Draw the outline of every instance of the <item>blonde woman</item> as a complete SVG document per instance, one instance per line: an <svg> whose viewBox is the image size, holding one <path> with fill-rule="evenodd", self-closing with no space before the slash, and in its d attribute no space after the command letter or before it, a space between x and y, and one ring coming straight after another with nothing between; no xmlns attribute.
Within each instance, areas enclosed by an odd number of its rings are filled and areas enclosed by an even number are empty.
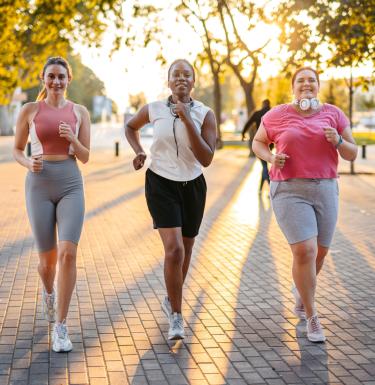
<svg viewBox="0 0 375 385"><path fill-rule="evenodd" d="M76 257L84 216L84 202L83 183L76 159L85 164L89 158L90 130L90 119L87 109L68 100L65 96L68 85L72 79L71 69L67 61L60 57L51 57L45 64L41 73L43 88L38 97L37 101L25 104L21 110L17 123L14 150L14 159L28 170L25 189L28 215L39 254L38 270L43 284L42 296L44 313L47 320L51 322L55 321L52 338L54 352L65 352L73 349L67 330L66 319L71 298L76 283ZM29 135L31 140L32 158L25 158L24 151ZM56 293L54 287L57 262L59 265L57 283L58 300L56 305ZM56 234L57 227L58 241Z"/></svg>

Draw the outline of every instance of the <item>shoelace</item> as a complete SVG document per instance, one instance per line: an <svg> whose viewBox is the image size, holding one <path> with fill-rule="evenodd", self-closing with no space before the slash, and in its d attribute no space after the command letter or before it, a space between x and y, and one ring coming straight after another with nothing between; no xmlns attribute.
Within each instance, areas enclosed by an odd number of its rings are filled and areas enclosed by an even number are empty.
<svg viewBox="0 0 375 385"><path fill-rule="evenodd" d="M321 327L320 324L320 322L317 316L314 316L309 320L311 328L313 333L319 332Z"/></svg>
<svg viewBox="0 0 375 385"><path fill-rule="evenodd" d="M62 323L56 326L56 330L59 338L61 339L65 339L67 335L67 330L66 326Z"/></svg>
<svg viewBox="0 0 375 385"><path fill-rule="evenodd" d="M182 317L173 317L173 328L183 328L183 321Z"/></svg>
<svg viewBox="0 0 375 385"><path fill-rule="evenodd" d="M53 307L55 299L55 297L54 293L50 294L46 294L46 298L47 306L49 307Z"/></svg>

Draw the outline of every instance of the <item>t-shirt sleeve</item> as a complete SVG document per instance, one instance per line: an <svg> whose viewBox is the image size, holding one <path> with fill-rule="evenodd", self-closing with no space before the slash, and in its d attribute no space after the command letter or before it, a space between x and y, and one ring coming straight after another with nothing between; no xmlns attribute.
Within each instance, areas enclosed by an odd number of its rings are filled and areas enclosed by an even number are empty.
<svg viewBox="0 0 375 385"><path fill-rule="evenodd" d="M349 120L341 109L337 108L337 127L336 127L339 134L342 134L345 128L350 126L350 124Z"/></svg>

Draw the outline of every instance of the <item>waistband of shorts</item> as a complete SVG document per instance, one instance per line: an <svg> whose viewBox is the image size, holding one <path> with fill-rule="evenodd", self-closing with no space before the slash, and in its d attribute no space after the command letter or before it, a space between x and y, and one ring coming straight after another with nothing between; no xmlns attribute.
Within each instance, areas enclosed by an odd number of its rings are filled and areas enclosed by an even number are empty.
<svg viewBox="0 0 375 385"><path fill-rule="evenodd" d="M329 183L332 181L334 181L338 179L336 178L289 178L291 179L276 181L278 180L271 180L271 182L284 183L299 183L303 184L312 183L325 183L325 182Z"/></svg>
<svg viewBox="0 0 375 385"><path fill-rule="evenodd" d="M184 181L176 181L165 177L158 174L149 168L146 171L146 173L149 173L157 177L158 178L167 182L170 183L177 185L185 185L189 183L194 182L202 178L203 177L203 173L193 179Z"/></svg>

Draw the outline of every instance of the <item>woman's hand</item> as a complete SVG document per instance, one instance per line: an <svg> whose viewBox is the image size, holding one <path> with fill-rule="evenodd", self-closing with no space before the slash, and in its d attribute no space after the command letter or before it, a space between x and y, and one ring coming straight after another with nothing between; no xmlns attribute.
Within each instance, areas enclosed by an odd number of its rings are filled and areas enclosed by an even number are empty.
<svg viewBox="0 0 375 385"><path fill-rule="evenodd" d="M286 154L282 153L278 154L273 154L272 157L271 164L276 168L281 169L284 167L286 160L290 157Z"/></svg>
<svg viewBox="0 0 375 385"><path fill-rule="evenodd" d="M185 121L191 120L190 110L189 105L185 104L178 100L175 108L174 111L178 116L181 120L183 122L187 122Z"/></svg>
<svg viewBox="0 0 375 385"><path fill-rule="evenodd" d="M335 146L338 145L340 138L340 136L335 128L330 127L327 127L323 128L326 140L331 143Z"/></svg>
<svg viewBox="0 0 375 385"><path fill-rule="evenodd" d="M133 165L135 170L138 170L142 168L147 157L147 155L143 152L139 152L133 160Z"/></svg>
<svg viewBox="0 0 375 385"><path fill-rule="evenodd" d="M60 137L64 138L70 142L72 142L77 139L73 132L70 125L65 122L61 121L60 120L59 129L59 133Z"/></svg>
<svg viewBox="0 0 375 385"><path fill-rule="evenodd" d="M28 167L30 171L34 173L38 173L42 171L43 167L43 162L42 157L40 154L39 156L35 156L29 160L29 165Z"/></svg>

